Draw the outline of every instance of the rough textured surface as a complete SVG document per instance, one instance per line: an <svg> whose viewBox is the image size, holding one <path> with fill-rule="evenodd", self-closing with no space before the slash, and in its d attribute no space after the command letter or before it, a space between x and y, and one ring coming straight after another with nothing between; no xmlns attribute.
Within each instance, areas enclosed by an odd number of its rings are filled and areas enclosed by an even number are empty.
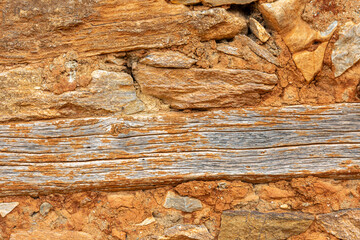
<svg viewBox="0 0 360 240"><path fill-rule="evenodd" d="M176 226L169 228L164 231L164 233L166 237L165 239L174 240L188 240L186 239L193 240L210 240L214 239L212 235L210 234L205 226L201 225L176 225Z"/></svg>
<svg viewBox="0 0 360 240"><path fill-rule="evenodd" d="M284 240L294 235L297 235L306 231L313 222L314 218L311 214L295 213L262 213L254 211L227 211L222 213L221 222L221 226L218 240L223 240L235 239L244 240L251 239L272 240Z"/></svg>
<svg viewBox="0 0 360 240"><path fill-rule="evenodd" d="M249 21L249 25L250 29L252 32L260 41L265 42L269 40L270 36L270 35L266 30L256 19L252 18L250 18Z"/></svg>
<svg viewBox="0 0 360 240"><path fill-rule="evenodd" d="M344 210L320 215L317 216L317 220L328 232L341 239L355 240L360 238L360 209L348 209Z"/></svg>
<svg viewBox="0 0 360 240"><path fill-rule="evenodd" d="M144 109L143 105L138 99L133 84L133 80L130 75L125 73L109 72L102 70L92 71L90 83L85 87L79 87L71 91L65 92L61 94L56 94L49 91L43 83L42 73L38 70L23 68L18 68L5 72L1 72L0 81L2 88L0 91L0 96L3 100L0 104L0 113L1 111L0 121L16 120L23 119L27 120L30 119L49 118L82 115L87 112L90 113L98 112L98 114L109 112L124 112L131 113L138 112ZM69 77L66 81L70 85L73 80ZM135 102L135 106L130 104ZM66 110L71 108L71 112Z"/></svg>
<svg viewBox="0 0 360 240"><path fill-rule="evenodd" d="M194 198L184 197L179 196L173 193L174 192L169 192L166 197L164 205L165 208L172 208L185 212L193 212L202 209L202 206L201 201L198 200Z"/></svg>
<svg viewBox="0 0 360 240"><path fill-rule="evenodd" d="M198 38L202 40L219 39L226 37L231 38L247 26L243 19L234 16L219 8L201 11L190 12L183 5L171 5L162 0L144 0L124 1L120 0L99 2L94 0L88 0L81 4L73 1L60 2L36 1L6 0L0 6L4 21L0 29L2 33L9 30L9 34L3 34L0 40L0 63L7 64L36 61L46 58L53 58L70 51L76 51L80 57L84 57L116 52L150 48L161 48L185 44L194 38ZM10 11L16 7L17 11ZM36 40L32 37L36 34Z"/></svg>
<svg viewBox="0 0 360 240"><path fill-rule="evenodd" d="M253 181L268 181L274 178L299 176L315 174L340 177L357 176L359 160L359 139L357 126L360 108L359 104L338 105L314 107L296 106L284 108L264 108L229 110L223 110L211 112L138 115L118 118L112 117L30 122L0 124L0 177L1 195L72 190L90 189L122 189L141 188L156 184L171 183L198 178L206 179L227 177L247 179Z"/></svg>
<svg viewBox="0 0 360 240"><path fill-rule="evenodd" d="M10 240L35 240L33 239L40 240L67 240L71 239L82 240L94 240L94 237L87 233L75 231L33 231L35 232L29 231L19 231L14 233L10 236Z"/></svg>
<svg viewBox="0 0 360 240"><path fill-rule="evenodd" d="M8 203L0 203L0 213L1 217L5 217L8 214L13 210L14 210L15 207L18 206L19 203L17 202L12 202Z"/></svg>
<svg viewBox="0 0 360 240"><path fill-rule="evenodd" d="M197 62L195 59L189 58L178 52L168 51L166 52L155 52L148 55L144 58L143 58L138 62L148 65L156 67L169 68L190 68L193 64Z"/></svg>
<svg viewBox="0 0 360 240"><path fill-rule="evenodd" d="M204 69L160 69L139 64L134 70L134 77L139 84L143 93L162 99L172 107L178 109L195 108L206 109L211 108L249 106L259 103L261 99L261 95L272 90L277 82L277 76L274 74L268 74L257 71L234 69L223 70L213 69L206 70Z"/></svg>
<svg viewBox="0 0 360 240"><path fill-rule="evenodd" d="M355 24L350 22L341 30L339 40L335 44L334 49L332 53L332 61L334 65L335 69L335 76L338 77L351 67L357 63L360 59L360 24L355 25Z"/></svg>

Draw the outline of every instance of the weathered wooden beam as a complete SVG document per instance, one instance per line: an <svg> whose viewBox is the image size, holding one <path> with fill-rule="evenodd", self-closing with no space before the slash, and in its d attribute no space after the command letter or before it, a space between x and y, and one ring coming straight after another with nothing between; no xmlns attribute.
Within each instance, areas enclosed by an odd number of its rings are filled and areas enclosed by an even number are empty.
<svg viewBox="0 0 360 240"><path fill-rule="evenodd" d="M267 108L224 110L190 113L182 113L178 112L159 114L65 120L7 123L0 124L0 195L27 194L86 190L91 189L111 190L145 188L161 184L170 184L193 179L239 179L256 182L310 175L328 176L342 178L349 176L358 178L360 159L360 103L313 107L295 106L280 108Z"/></svg>

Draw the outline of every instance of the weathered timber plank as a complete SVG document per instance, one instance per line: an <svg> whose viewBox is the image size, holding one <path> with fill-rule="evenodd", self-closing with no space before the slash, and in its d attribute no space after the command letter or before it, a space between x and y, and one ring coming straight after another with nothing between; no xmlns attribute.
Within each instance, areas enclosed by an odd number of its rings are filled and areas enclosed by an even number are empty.
<svg viewBox="0 0 360 240"><path fill-rule="evenodd" d="M112 190L150 187L157 184L168 184L193 179L213 179L220 178L243 179L249 181L268 181L272 179L311 175L346 177L358 177L360 158L360 103L316 107L296 106L281 108L267 108L227 110L192 113L171 113L152 115L138 115L115 117L9 123L0 124L0 195L43 193L58 191L76 191L90 189Z"/></svg>

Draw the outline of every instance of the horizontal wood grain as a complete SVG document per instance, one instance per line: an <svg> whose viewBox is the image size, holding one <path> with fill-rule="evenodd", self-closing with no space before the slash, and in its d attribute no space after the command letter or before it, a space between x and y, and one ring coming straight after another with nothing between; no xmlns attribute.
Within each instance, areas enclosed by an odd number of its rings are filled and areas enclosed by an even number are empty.
<svg viewBox="0 0 360 240"><path fill-rule="evenodd" d="M240 179L253 182L261 182L300 176L316 175L343 178L350 176L354 178L360 177L358 167L360 160L360 103L312 107L308 106L293 106L281 108L254 108L185 113L179 112L118 117L89 118L8 123L0 123L0 196L8 195L76 191L91 189L105 190L138 189L164 184L171 184L194 179Z"/></svg>

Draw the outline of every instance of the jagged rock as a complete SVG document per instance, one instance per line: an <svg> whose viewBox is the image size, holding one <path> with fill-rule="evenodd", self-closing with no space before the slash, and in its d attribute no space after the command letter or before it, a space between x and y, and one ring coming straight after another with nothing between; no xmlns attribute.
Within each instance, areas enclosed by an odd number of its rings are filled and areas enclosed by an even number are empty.
<svg viewBox="0 0 360 240"><path fill-rule="evenodd" d="M237 35L234 41L238 41L242 42L242 45L247 45L255 54L273 64L277 66L281 65L280 64L276 57L275 57L265 48L261 46L256 43L251 39L245 35Z"/></svg>
<svg viewBox="0 0 360 240"><path fill-rule="evenodd" d="M142 111L144 107L143 103L138 100L133 83L132 77L126 73L109 72L101 70L92 71L92 79L89 85L85 87L79 87L74 90L59 94L55 94L43 88L43 81L41 69L23 68L17 68L0 74L0 82L2 86L0 90L0 97L4 100L0 102L0 121L5 121L13 119L27 119L63 117L70 115L73 116L94 116L98 112L104 114L104 112L117 113L132 113Z"/></svg>
<svg viewBox="0 0 360 240"><path fill-rule="evenodd" d="M247 28L246 20L235 16L224 9L219 8L200 11L190 11L186 6L169 4L165 1L127 1L119 0L89 1L82 3L75 1L62 2L44 1L40 3L36 0L29 0L24 4L11 0L4 0L0 6L4 21L0 28L0 32L4 33L0 39L0 64L10 64L25 62L33 62L45 59L50 59L71 51L77 51L79 58L103 54L140 49L161 48L186 44L195 39L204 41L214 39L232 38L244 28Z"/></svg>
<svg viewBox="0 0 360 240"><path fill-rule="evenodd" d="M44 216L48 214L52 208L53 207L50 203L46 202L45 202L41 204L40 207L40 214Z"/></svg>
<svg viewBox="0 0 360 240"><path fill-rule="evenodd" d="M253 18L250 17L249 22L249 26L253 34L261 41L265 43L270 37L270 35L266 30L258 21Z"/></svg>
<svg viewBox="0 0 360 240"><path fill-rule="evenodd" d="M319 45L315 51L301 51L293 54L293 59L296 65L303 75L307 82L311 82L314 78L321 70L323 65L323 61L326 48L328 43L324 42Z"/></svg>
<svg viewBox="0 0 360 240"><path fill-rule="evenodd" d="M190 68L193 64L197 62L197 60L188 57L181 53L172 51L168 51L164 52L155 52L148 55L144 58L140 60L140 63L142 63L150 66L168 68Z"/></svg>
<svg viewBox="0 0 360 240"><path fill-rule="evenodd" d="M167 195L165 200L164 207L167 208L172 208L183 211L184 212L193 212L202 209L202 204L200 200L194 198L186 197L182 197L170 191Z"/></svg>
<svg viewBox="0 0 360 240"><path fill-rule="evenodd" d="M297 62L297 66L309 83L311 81L318 71L319 66L322 66L324 57L323 47L327 45L321 45L315 53L307 49L317 42L323 43L328 41L331 37L336 29L337 25L337 21L334 21L325 32L320 32L311 28L309 24L304 21L301 16L305 8L306 0L278 0L271 3L263 3L259 5L259 9L270 26L280 33L285 43L293 54L300 52L299 54L293 55L293 59ZM302 59L311 59L312 63L301 63ZM304 52L308 50L308 53Z"/></svg>
<svg viewBox="0 0 360 240"><path fill-rule="evenodd" d="M184 224L182 225L177 225L173 227L164 230L165 239L174 240L180 240L178 239L185 240L211 240L215 238L210 234L205 226L201 225L196 225Z"/></svg>
<svg viewBox="0 0 360 240"><path fill-rule="evenodd" d="M0 214L3 218L4 217L10 213L16 206L18 206L19 203L17 202L12 202L8 203L0 203Z"/></svg>
<svg viewBox="0 0 360 240"><path fill-rule="evenodd" d="M340 239L352 240L356 240L360 239L360 209L346 209L348 210L343 210L326 214L317 215L317 220L325 229L328 232Z"/></svg>
<svg viewBox="0 0 360 240"><path fill-rule="evenodd" d="M329 26L328 30L324 32L320 32L313 29L301 18L307 0L278 0L271 3L264 3L259 5L259 9L270 26L281 34L286 44L289 48L292 53L294 53L305 49L309 46L314 42L325 42L329 40L334 32L337 26L337 22L335 22Z"/></svg>
<svg viewBox="0 0 360 240"><path fill-rule="evenodd" d="M84 232L76 231L69 231L65 230L57 231L39 230L35 230L37 231L16 231L10 235L10 240L34 240L32 239L41 240L67 240L71 239L82 240L92 240L96 239L89 234Z"/></svg>
<svg viewBox="0 0 360 240"><path fill-rule="evenodd" d="M278 240L287 239L293 235L297 235L307 230L314 220L313 216L309 214L299 213L263 213L255 211L249 211L243 210L239 211L224 211L221 218L221 226L218 240L238 239L240 240L255 239Z"/></svg>
<svg viewBox="0 0 360 240"><path fill-rule="evenodd" d="M332 61L335 68L335 77L339 77L341 75L355 64L360 60L360 23L356 25L352 22L348 22L339 34L339 40L335 43L334 48L332 54Z"/></svg>
<svg viewBox="0 0 360 240"><path fill-rule="evenodd" d="M140 64L134 71L134 75L141 88L143 93L159 98L163 100L174 108L180 109L195 108L202 109L226 107L239 107L247 105L254 105L261 101L261 95L272 90L277 83L278 79L275 74L269 74L253 70L217 69L172 69L156 68Z"/></svg>

